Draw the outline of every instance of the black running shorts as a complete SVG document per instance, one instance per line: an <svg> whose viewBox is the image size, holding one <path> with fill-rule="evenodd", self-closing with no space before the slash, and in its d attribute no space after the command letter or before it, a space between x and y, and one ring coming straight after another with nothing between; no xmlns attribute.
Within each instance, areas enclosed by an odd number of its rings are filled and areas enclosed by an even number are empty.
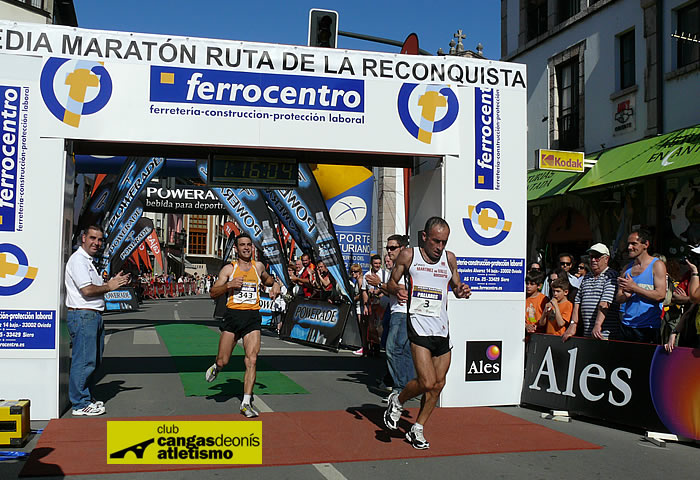
<svg viewBox="0 0 700 480"><path fill-rule="evenodd" d="M262 319L259 310L237 310L227 308L226 313L221 322L220 331L227 331L232 333L239 338L243 338L247 334L256 330L261 330L261 323Z"/></svg>
<svg viewBox="0 0 700 480"><path fill-rule="evenodd" d="M452 348L450 345L449 334L447 337L437 336L421 336L416 333L412 325L410 318L407 318L407 331L409 342L428 349L433 357L438 357L450 352Z"/></svg>

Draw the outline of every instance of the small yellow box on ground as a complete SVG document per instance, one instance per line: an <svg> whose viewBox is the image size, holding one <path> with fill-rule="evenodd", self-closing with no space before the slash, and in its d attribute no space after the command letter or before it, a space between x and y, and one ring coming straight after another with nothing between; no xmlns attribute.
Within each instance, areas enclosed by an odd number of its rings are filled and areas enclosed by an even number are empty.
<svg viewBox="0 0 700 480"><path fill-rule="evenodd" d="M30 400L25 399L15 400L6 400L0 399L0 446L6 446L19 447L25 444L31 432L30 423Z"/></svg>

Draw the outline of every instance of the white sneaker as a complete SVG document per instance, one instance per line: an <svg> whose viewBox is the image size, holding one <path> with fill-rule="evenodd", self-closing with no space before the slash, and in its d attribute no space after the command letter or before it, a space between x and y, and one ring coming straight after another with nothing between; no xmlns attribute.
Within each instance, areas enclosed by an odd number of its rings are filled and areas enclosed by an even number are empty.
<svg viewBox="0 0 700 480"><path fill-rule="evenodd" d="M406 438L409 443L416 449L428 449L430 445L426 440L423 434L423 429L416 428L414 425L409 432L406 433Z"/></svg>
<svg viewBox="0 0 700 480"><path fill-rule="evenodd" d="M104 414L106 410L105 410L104 406L99 407L94 403L92 403L87 406L81 409L75 409L72 411L72 415L77 416L98 416Z"/></svg>
<svg viewBox="0 0 700 480"><path fill-rule="evenodd" d="M385 426L391 430L397 430L399 421L403 411L402 406L399 402L398 397L399 396L397 392L393 392L388 398L388 406L384 413L383 417Z"/></svg>
<svg viewBox="0 0 700 480"><path fill-rule="evenodd" d="M215 380L218 374L218 367L216 363L209 367L205 374L205 378L207 382L211 383Z"/></svg>
<svg viewBox="0 0 700 480"><path fill-rule="evenodd" d="M250 418L254 418L259 416L259 412L253 408L252 404L244 404L246 403L240 405L240 413L244 415L245 417Z"/></svg>

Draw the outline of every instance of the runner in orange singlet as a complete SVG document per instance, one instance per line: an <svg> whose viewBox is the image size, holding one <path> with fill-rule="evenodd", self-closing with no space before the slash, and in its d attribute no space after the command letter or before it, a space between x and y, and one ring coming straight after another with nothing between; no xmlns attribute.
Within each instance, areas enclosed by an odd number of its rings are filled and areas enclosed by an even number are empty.
<svg viewBox="0 0 700 480"><path fill-rule="evenodd" d="M261 342L261 325L259 285L272 286L270 297L274 300L280 291L280 284L265 271L263 264L252 259L253 247L249 234L241 233L236 239L235 244L238 260L222 267L216 282L212 286L210 294L213 299L227 293L227 311L220 326L221 334L216 361L206 372L205 377L208 382L213 382L218 373L228 362L238 340L242 338L245 357L244 394L240 409L241 413L249 418L257 417L259 413L252 407L252 392L256 377L256 364Z"/></svg>

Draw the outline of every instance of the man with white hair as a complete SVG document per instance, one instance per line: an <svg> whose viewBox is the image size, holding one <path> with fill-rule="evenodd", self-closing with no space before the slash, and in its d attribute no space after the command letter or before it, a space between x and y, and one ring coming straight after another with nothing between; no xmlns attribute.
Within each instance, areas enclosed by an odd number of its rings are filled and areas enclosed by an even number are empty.
<svg viewBox="0 0 700 480"><path fill-rule="evenodd" d="M610 256L609 248L601 243L597 243L587 250L591 264L591 272L586 274L581 281L580 287L577 292L570 324L562 339L564 341L576 334L579 320L583 327L582 332L585 337L594 337L601 340L612 338L616 338L619 332L618 305L614 303L617 286L618 273L608 267Z"/></svg>

